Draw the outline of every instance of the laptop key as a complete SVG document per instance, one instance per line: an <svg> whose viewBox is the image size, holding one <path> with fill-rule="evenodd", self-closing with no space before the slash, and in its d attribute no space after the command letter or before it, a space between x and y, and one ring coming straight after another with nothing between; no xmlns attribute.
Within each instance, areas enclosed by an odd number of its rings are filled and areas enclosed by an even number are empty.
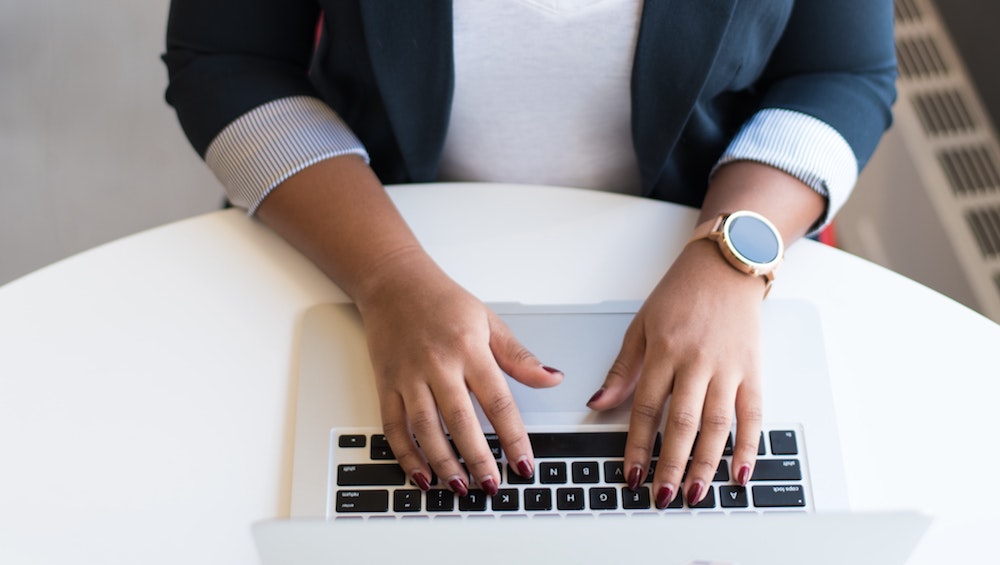
<svg viewBox="0 0 1000 565"><path fill-rule="evenodd" d="M539 465L539 481L544 484L563 484L567 482L567 468L565 462L541 462Z"/></svg>
<svg viewBox="0 0 1000 565"><path fill-rule="evenodd" d="M622 498L622 505L624 509L636 510L649 509L651 504L649 487L642 486L638 490L634 491L626 487L621 488Z"/></svg>
<svg viewBox="0 0 1000 565"><path fill-rule="evenodd" d="M619 432L574 432L552 433L528 433L532 448L536 459L552 458L577 458L624 457L625 443L627 436L627 431ZM661 442L661 435L657 433L653 448L653 453L659 453Z"/></svg>
<svg viewBox="0 0 1000 565"><path fill-rule="evenodd" d="M524 490L524 504L525 510L535 511L552 510L552 494L550 489L546 488L533 488Z"/></svg>
<svg viewBox="0 0 1000 565"><path fill-rule="evenodd" d="M417 489L398 489L393 494L393 511L398 513L419 512L421 508L421 491Z"/></svg>
<svg viewBox="0 0 1000 565"><path fill-rule="evenodd" d="M495 434L486 434L486 439L489 447L495 459L499 460L502 455L502 449L500 443L499 437Z"/></svg>
<svg viewBox="0 0 1000 565"><path fill-rule="evenodd" d="M428 512L449 512L454 510L454 492L444 489L430 489L426 495L426 508Z"/></svg>
<svg viewBox="0 0 1000 565"><path fill-rule="evenodd" d="M375 486L404 485L407 479L398 464L376 463L374 464L338 465L337 482L338 486Z"/></svg>
<svg viewBox="0 0 1000 565"><path fill-rule="evenodd" d="M599 464L595 461L589 461L585 462L572 462L572 481L575 483L598 483L600 479L599 476Z"/></svg>
<svg viewBox="0 0 1000 565"><path fill-rule="evenodd" d="M727 461L723 459L720 461L712 480L714 482L727 482L730 480L730 476ZM686 479L690 466L692 460L689 460L685 468L685 470L682 476L682 480Z"/></svg>
<svg viewBox="0 0 1000 565"><path fill-rule="evenodd" d="M342 448L362 448L366 446L367 442L366 436L362 434L343 434L338 437L338 446Z"/></svg>
<svg viewBox="0 0 1000 565"><path fill-rule="evenodd" d="M627 481L625 476L623 467L624 463L620 460L616 461L608 461L604 462L605 482L612 483L626 483Z"/></svg>
<svg viewBox="0 0 1000 565"><path fill-rule="evenodd" d="M749 505L748 497L746 488L741 486L724 485L719 487L719 496L722 508L747 508Z"/></svg>
<svg viewBox="0 0 1000 565"><path fill-rule="evenodd" d="M337 492L335 511L339 513L370 512L387 512L389 507L389 495L388 490L342 490Z"/></svg>
<svg viewBox="0 0 1000 565"><path fill-rule="evenodd" d="M507 483L513 485L534 484L534 476L527 478L523 477L508 464L507 467Z"/></svg>
<svg viewBox="0 0 1000 565"><path fill-rule="evenodd" d="M497 494L492 498L492 510L497 511L516 511L520 509L519 502L519 491L516 489L500 489Z"/></svg>
<svg viewBox="0 0 1000 565"><path fill-rule="evenodd" d="M612 487L595 487L589 489L589 496L590 508L593 510L612 510L617 509L617 497L616 490Z"/></svg>
<svg viewBox="0 0 1000 565"><path fill-rule="evenodd" d="M395 457L384 435L380 434L376 434L372 436L370 452L370 458L373 460L394 460Z"/></svg>
<svg viewBox="0 0 1000 565"><path fill-rule="evenodd" d="M798 455L796 436L794 430L775 430L769 432L769 436L772 454L777 455Z"/></svg>
<svg viewBox="0 0 1000 565"><path fill-rule="evenodd" d="M715 492L714 487L709 486L706 494L704 498L698 503L689 507L696 509L708 509L716 507ZM675 500L676 500L681 498L680 494Z"/></svg>
<svg viewBox="0 0 1000 565"><path fill-rule="evenodd" d="M560 488L556 490L557 510L583 510L585 506L584 493L584 488Z"/></svg>
<svg viewBox="0 0 1000 565"><path fill-rule="evenodd" d="M801 485L768 485L764 486L752 486L753 503L758 507L801 507L805 506L804 492Z"/></svg>
<svg viewBox="0 0 1000 565"><path fill-rule="evenodd" d="M478 512L486 510L486 502L488 497L485 492L479 489L471 489L465 497L459 497L459 510L469 512Z"/></svg>
<svg viewBox="0 0 1000 565"><path fill-rule="evenodd" d="M779 481L802 480L802 473L801 468L797 459L774 459L772 460L758 460L755 466L754 471L750 479L752 481L768 481L777 480Z"/></svg>

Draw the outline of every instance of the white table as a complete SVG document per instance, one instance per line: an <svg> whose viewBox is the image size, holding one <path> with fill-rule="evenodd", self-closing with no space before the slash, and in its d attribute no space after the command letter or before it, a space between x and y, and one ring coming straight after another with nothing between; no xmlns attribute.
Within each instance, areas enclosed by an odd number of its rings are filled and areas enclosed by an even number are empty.
<svg viewBox="0 0 1000 565"><path fill-rule="evenodd" d="M0 288L0 563L253 563L256 559L248 527L254 520L284 515L288 508L293 410L291 368L298 321L308 306L345 298L318 270L265 228L236 211L222 211L140 233L67 259ZM999 528L1000 488L995 487L1000 458L994 434L996 401L1000 396L1000 326L911 281L829 247L806 241L791 247L772 296L812 300L823 318L852 506L858 509L918 509L937 518L911 561L916 564L1000 562L992 540ZM462 284L487 301L572 302L643 298L679 250L696 218L693 210L661 202L582 190L498 185L426 185L391 188L393 198L433 256Z"/></svg>

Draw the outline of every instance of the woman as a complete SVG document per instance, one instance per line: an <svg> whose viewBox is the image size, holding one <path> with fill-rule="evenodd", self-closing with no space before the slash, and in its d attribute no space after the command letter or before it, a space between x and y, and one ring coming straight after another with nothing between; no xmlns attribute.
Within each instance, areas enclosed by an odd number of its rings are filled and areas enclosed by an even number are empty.
<svg viewBox="0 0 1000 565"><path fill-rule="evenodd" d="M387 197L381 185L442 180L478 180L556 184L627 192L701 207L699 229L639 310L604 384L587 404L595 410L610 409L635 393L624 464L632 489L642 483L653 456L658 456L652 491L658 508L666 507L681 491L692 506L704 498L736 415L732 474L744 486L752 474L762 416L758 348L760 302L774 276L733 260L708 236L729 213L748 210L763 233L790 243L827 223L848 196L856 177L891 119L895 73L891 2L870 0L760 0L619 0L476 2L465 0L426 2L173 0L165 58L171 78L167 96L191 142L218 175L233 202L264 222L314 261L356 302L363 318L380 397L385 434L404 471L425 491L432 471L462 496L472 480L492 496L499 486L497 468L474 415L472 391L496 430L506 455L523 476L535 472L531 447L501 371L533 387L555 386L563 375L531 356L488 308L449 278L425 253ZM447 441L441 422L449 429L469 471L465 472ZM667 413L661 452L652 454L653 439Z"/></svg>

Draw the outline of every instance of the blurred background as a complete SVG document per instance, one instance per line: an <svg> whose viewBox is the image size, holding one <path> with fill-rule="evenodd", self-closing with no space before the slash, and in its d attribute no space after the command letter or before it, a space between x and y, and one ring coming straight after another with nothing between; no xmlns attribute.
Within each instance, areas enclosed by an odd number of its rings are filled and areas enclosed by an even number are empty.
<svg viewBox="0 0 1000 565"><path fill-rule="evenodd" d="M172 111L163 100L167 72L160 62L169 0L107 0L38 2L30 0L0 0L0 285L83 250L155 226L218 209L224 198L217 182L185 140ZM897 122L861 179L858 191L837 222L833 244L906 274L1000 321L1000 172L995 125L1000 117L1000 76L996 73L997 31L1000 27L1000 3L996 0L895 0L901 72Z"/></svg>
<svg viewBox="0 0 1000 565"><path fill-rule="evenodd" d="M169 0L107 0L38 2L31 0L0 0L0 284L90 247L158 225L219 208L224 198L213 176L186 142L173 112L163 100L167 74L158 57L163 50Z"/></svg>

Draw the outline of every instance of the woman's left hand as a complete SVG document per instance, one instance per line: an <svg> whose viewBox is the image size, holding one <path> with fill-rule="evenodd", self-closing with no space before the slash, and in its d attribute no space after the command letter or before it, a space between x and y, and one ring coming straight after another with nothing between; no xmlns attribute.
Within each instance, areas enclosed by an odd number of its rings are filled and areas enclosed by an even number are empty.
<svg viewBox="0 0 1000 565"><path fill-rule="evenodd" d="M610 409L634 395L624 465L629 487L637 491L646 478L653 457L658 456L652 486L655 505L662 509L681 493L691 506L701 501L709 490L730 433L735 412L737 427L733 446L732 471L734 479L744 486L753 472L761 426L761 378L759 364L760 308L765 289L764 279L737 272L720 254L715 242L701 239L688 244L643 305L626 331L622 348L604 384L587 405L596 410ZM660 454L653 453L654 441L666 411L666 421Z"/></svg>

